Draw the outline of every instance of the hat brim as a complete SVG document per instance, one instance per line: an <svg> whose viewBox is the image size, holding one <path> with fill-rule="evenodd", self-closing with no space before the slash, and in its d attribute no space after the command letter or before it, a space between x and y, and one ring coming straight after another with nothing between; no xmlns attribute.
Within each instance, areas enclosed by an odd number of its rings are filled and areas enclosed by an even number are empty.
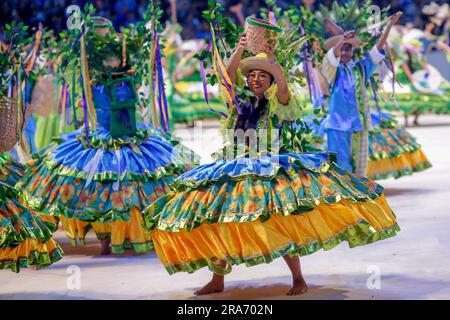
<svg viewBox="0 0 450 320"><path fill-rule="evenodd" d="M274 74L274 65L271 64L268 60L264 58L254 57L250 57L246 58L241 61L239 66L243 74L246 76L253 70L261 70L267 72L273 76Z"/></svg>
<svg viewBox="0 0 450 320"><path fill-rule="evenodd" d="M358 47L360 46L362 42L360 38L355 36L349 39L345 39L344 36L345 35L336 35L338 36L334 36L326 40L323 46L325 51L327 51L335 46L343 39L344 39L344 43L346 43L350 44L354 47Z"/></svg>

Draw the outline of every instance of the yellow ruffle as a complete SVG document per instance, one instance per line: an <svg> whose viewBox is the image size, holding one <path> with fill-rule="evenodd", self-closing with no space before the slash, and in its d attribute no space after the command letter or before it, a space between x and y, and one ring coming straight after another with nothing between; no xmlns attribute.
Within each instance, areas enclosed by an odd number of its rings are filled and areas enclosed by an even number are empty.
<svg viewBox="0 0 450 320"><path fill-rule="evenodd" d="M400 173L405 170L415 170L415 169L425 165L430 166L427 158L421 149L415 151L410 153L404 153L399 156L400 157L383 159L376 161L369 161L366 177L372 177L388 175L391 173Z"/></svg>
<svg viewBox="0 0 450 320"><path fill-rule="evenodd" d="M0 249L0 263L12 262L16 262L20 260L25 260L31 256L32 254L38 252L39 256L43 255L47 255L52 256L52 253L56 250L60 250L59 246L55 241L51 239L45 243L43 243L39 240L35 239L27 239L17 246L12 248L11 247L5 248Z"/></svg>
<svg viewBox="0 0 450 320"><path fill-rule="evenodd" d="M259 219L251 222L237 223L232 222L211 224L205 223L189 232L183 229L178 232L173 232L156 229L151 233L158 257L170 273L181 271L195 271L199 265L205 266L205 261L209 264L220 259L226 259L231 257L235 263L244 263L251 265L261 257L274 257L277 251L290 246L296 248L294 252L298 254L309 254L321 248L330 249L343 240L347 240L350 246L362 245L377 240L377 234L386 230L398 228L395 217L386 201L385 197L382 195L373 201L361 202L353 202L346 200L333 204L319 204L314 210L304 214L284 216L275 213L269 221L263 222ZM351 233L351 228L362 224L366 227L365 231L358 232L356 227ZM305 252L301 248L308 248Z"/></svg>
<svg viewBox="0 0 450 320"><path fill-rule="evenodd" d="M111 239L111 245L113 249L113 253L122 253L125 247L131 246L136 252L148 252L152 247L150 243L150 238L145 232L142 226L143 222L142 214L140 212L136 207L133 207L130 216L130 221L117 221L109 223L105 223L87 222L76 219L70 219L61 215L60 217L61 223L68 237L75 243L77 239L84 245L84 240L89 229L92 228L96 234L98 239Z"/></svg>
<svg viewBox="0 0 450 320"><path fill-rule="evenodd" d="M39 215L42 220L53 223L54 224L57 226L58 224L58 219L56 217L48 215L43 214L38 212L33 212L38 215Z"/></svg>

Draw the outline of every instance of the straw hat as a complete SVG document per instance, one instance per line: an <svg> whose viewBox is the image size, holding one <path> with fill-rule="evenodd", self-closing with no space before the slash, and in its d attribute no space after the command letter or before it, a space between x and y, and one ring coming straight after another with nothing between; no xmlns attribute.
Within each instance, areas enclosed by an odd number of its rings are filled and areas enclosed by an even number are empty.
<svg viewBox="0 0 450 320"><path fill-rule="evenodd" d="M253 70L262 70L272 75L274 74L274 64L271 63L268 59L266 54L264 53L260 53L255 56L246 58L240 61L239 67L244 75L247 77L249 73Z"/></svg>
<svg viewBox="0 0 450 320"><path fill-rule="evenodd" d="M339 26L330 18L326 17L324 20L325 27L329 33L331 33L333 36L326 40L323 46L325 51L327 51L332 48L336 45L343 39L345 44L346 43L350 44L354 47L358 47L360 46L362 42L360 38L356 36L349 39L345 39L344 36L345 31Z"/></svg>

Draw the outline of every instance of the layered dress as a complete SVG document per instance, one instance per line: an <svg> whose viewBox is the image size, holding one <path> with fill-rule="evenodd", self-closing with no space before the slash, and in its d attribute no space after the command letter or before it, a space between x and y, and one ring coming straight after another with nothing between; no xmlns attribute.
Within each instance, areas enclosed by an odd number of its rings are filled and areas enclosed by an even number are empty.
<svg viewBox="0 0 450 320"><path fill-rule="evenodd" d="M366 177L372 180L379 180L391 178L398 178L426 170L432 166L415 137L403 127L400 126L394 116L386 112L375 110L371 110L370 114L372 127L369 132L369 141L368 146L369 158L366 173ZM318 125L314 123L312 116L308 115L306 121L309 127L312 129L315 136L315 145L319 148L326 149L327 142L324 125L326 118L320 120Z"/></svg>
<svg viewBox="0 0 450 320"><path fill-rule="evenodd" d="M397 79L398 83L394 84L396 93L396 103L391 99L387 99L383 106L388 110L399 110L403 111L405 115L409 115L415 112L423 113L444 114L450 114L450 86L446 80L441 83L439 89L431 92L420 90L411 82L402 66L404 63L408 64L413 73L422 69L418 61L421 55L413 53L402 52L397 58L395 62L395 67L397 71ZM384 89L388 92L392 92L392 80L389 79L384 82ZM427 88L430 84L426 81L420 84ZM437 81L437 79L430 77L431 81ZM437 69L432 72L438 73ZM432 65L427 66L434 69Z"/></svg>
<svg viewBox="0 0 450 320"><path fill-rule="evenodd" d="M17 185L22 191L24 200L28 206L60 219L67 236L76 244L77 240L83 245L88 229L93 228L98 239L111 239L112 253L121 253L130 246L136 252L145 252L152 249L151 241L142 228L142 216L140 212L159 197L164 195L169 191L168 184L179 174L192 167L197 159L192 152L168 139L159 131L149 126L137 123L126 110L133 107L133 100L136 96L135 88L128 78L120 78L108 83L98 83L92 86L93 102L96 110L97 128L87 134L84 128L60 136L56 143L44 149ZM132 133L117 135L111 132L120 125L117 121L124 121L125 127L136 126Z"/></svg>
<svg viewBox="0 0 450 320"><path fill-rule="evenodd" d="M11 159L7 153L2 153L0 156L0 269L9 269L15 272L19 272L21 268L32 266L39 268L46 267L62 258L62 250L56 242L50 238L56 226L50 222L45 221L37 214L23 206L18 199L18 191L12 187L23 174L23 167Z"/></svg>
<svg viewBox="0 0 450 320"><path fill-rule="evenodd" d="M229 273L233 265L243 264L250 266L269 262L284 255L307 255L322 249L329 250L346 240L350 247L363 245L395 235L399 229L396 219L383 194L383 188L370 180L356 176L335 164L335 155L324 152L288 152L284 145L265 148L266 143L260 143L257 152L253 152L245 140L237 139L231 134L230 145L211 163L200 166L182 175L173 182L171 193L161 198L144 211L145 228L152 238L158 257L170 274L181 271L192 272L206 266L212 271L221 274ZM266 141L280 141L272 138L290 121L298 118L302 111L292 86L288 105L281 105L276 96L276 83L266 91L266 101L250 101L239 115L233 107L226 123L227 135L231 132L255 133L258 138ZM220 260L228 261L226 267L220 264Z"/></svg>
<svg viewBox="0 0 450 320"><path fill-rule="evenodd" d="M407 131L404 127L400 127L395 117L385 112L371 111L373 129L369 132L369 161L366 176L370 179L375 180L391 178L398 178L428 169L431 165L416 138Z"/></svg>

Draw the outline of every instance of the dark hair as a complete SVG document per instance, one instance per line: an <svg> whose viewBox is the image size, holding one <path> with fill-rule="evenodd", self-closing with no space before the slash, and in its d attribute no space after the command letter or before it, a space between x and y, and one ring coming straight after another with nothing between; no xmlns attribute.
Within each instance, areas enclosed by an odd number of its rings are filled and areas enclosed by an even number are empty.
<svg viewBox="0 0 450 320"><path fill-rule="evenodd" d="M272 85L275 81L274 76L273 75L269 73L270 77L270 84Z"/></svg>

